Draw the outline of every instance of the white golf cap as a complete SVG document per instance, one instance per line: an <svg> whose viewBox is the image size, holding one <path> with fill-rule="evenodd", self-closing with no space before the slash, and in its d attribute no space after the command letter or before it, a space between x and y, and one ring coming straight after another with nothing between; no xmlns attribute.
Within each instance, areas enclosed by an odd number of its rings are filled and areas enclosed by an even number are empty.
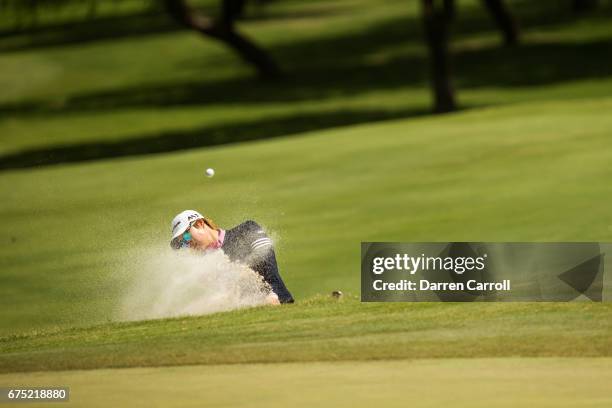
<svg viewBox="0 0 612 408"><path fill-rule="evenodd" d="M172 235L171 242L176 238L182 234L196 220L204 218L200 213L194 210L185 210L173 218L171 225L172 231Z"/></svg>

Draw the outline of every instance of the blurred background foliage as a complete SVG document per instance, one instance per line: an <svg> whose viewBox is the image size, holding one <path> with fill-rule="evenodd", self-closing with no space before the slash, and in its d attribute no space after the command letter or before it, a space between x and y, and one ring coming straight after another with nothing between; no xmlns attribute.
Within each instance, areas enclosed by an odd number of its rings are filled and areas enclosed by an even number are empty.
<svg viewBox="0 0 612 408"><path fill-rule="evenodd" d="M513 102L608 93L605 82L610 74L612 1L604 0L549 0L536 2L524 0L383 0L223 0L0 0L0 169L168 151L293 134L309 130ZM512 20L513 30L504 30L495 7ZM555 85L569 86L564 92Z"/></svg>

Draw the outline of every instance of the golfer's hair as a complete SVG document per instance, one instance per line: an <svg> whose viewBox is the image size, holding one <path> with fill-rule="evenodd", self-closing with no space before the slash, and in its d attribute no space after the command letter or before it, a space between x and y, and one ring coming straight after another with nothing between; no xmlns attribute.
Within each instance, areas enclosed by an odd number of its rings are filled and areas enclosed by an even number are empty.
<svg viewBox="0 0 612 408"><path fill-rule="evenodd" d="M216 230L220 229L219 228L215 222L211 219L209 218L204 216L203 219L206 224L211 228Z"/></svg>

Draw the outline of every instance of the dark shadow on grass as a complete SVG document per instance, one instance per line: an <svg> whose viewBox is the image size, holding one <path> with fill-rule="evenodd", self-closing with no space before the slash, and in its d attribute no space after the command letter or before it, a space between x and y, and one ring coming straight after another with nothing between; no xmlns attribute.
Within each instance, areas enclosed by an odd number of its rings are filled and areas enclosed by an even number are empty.
<svg viewBox="0 0 612 408"><path fill-rule="evenodd" d="M240 103L287 102L321 99L342 96L348 97L369 91L395 89L403 87L428 86L428 61L424 50L408 55L385 57L386 50L421 42L421 24L418 19L399 16L369 26L362 31L341 33L332 38L309 38L269 47L270 53L285 65L286 77L275 82L262 82L253 77L239 77L218 81L206 80L205 73L211 61L194 56L191 69L202 70L202 80L178 81L133 86L115 90L71 96L54 101L29 101L0 105L0 114L51 114L101 110L109 111L130 108L170 106L201 106ZM583 79L612 76L612 40L600 40L580 43L547 42L525 43L518 47L506 48L497 45L467 50L455 49L453 54L454 76L460 92L463 87L500 87L544 85ZM523 26L564 24L577 18L562 2L534 2L524 0L513 3ZM454 35L455 39L482 30L495 30L482 7L460 7ZM610 17L610 8L605 8L582 19L599 19ZM121 27L133 27L131 17L117 24ZM559 12L551 14L551 8Z"/></svg>
<svg viewBox="0 0 612 408"><path fill-rule="evenodd" d="M64 23L53 23L24 28L15 28L0 30L0 52L8 52L58 47L107 41L132 37L141 37L175 31L187 31L184 26L178 24L161 9L149 9L135 14L100 17L84 17L83 19ZM343 13L342 6L331 10L328 6L323 10L311 9L307 11L291 12L286 10L267 12L265 7L254 7L251 12L239 20L239 25L251 22L290 19L298 21L302 19L323 18ZM207 15L215 15L215 11L210 14L208 9Z"/></svg>
<svg viewBox="0 0 612 408"><path fill-rule="evenodd" d="M0 157L0 171L15 169L120 157L144 155L241 142L298 134L304 132L334 127L428 114L426 110L374 110L354 111L346 110L327 113L307 114L276 118L268 118L260 121L201 128L190 131L170 132L144 136L127 140L108 142L95 142L28 150Z"/></svg>
<svg viewBox="0 0 612 408"><path fill-rule="evenodd" d="M206 80L206 71L211 61L195 55L192 60L182 64L191 64L189 70L202 70L202 79L132 86L116 90L74 96L58 101L29 101L0 105L0 114L47 113L121 109L130 107L200 105L276 101L299 101L341 94L349 95L367 90L400 86L407 83L426 80L427 72L423 59L384 62L374 66L363 59L383 46L393 46L410 40L404 21L398 20L370 27L362 32L325 39L304 39L270 48L272 54L283 63L287 75L279 80L263 82L254 77L245 76L222 80ZM228 65L237 62L228 58Z"/></svg>
<svg viewBox="0 0 612 408"><path fill-rule="evenodd" d="M167 16L159 12L150 11L140 14L112 17L99 18L78 22L32 28L24 32L15 30L0 32L0 52L7 52L81 44L118 39L136 36L145 36L174 31L181 29Z"/></svg>
<svg viewBox="0 0 612 408"><path fill-rule="evenodd" d="M0 105L0 114L49 114L145 107L204 105L235 103L288 102L354 95L375 90L396 89L402 87L427 86L428 61L424 52L398 57L385 57L385 50L421 41L421 24L418 19L399 16L380 22L358 32L347 32L332 38L305 39L269 47L271 52L285 67L288 76L276 82L261 82L251 77L240 77L219 81L206 80L205 73L210 60L194 57L192 69L200 69L203 73L202 80L180 81L132 86L116 90L77 95L52 101L27 101ZM454 50L455 82L461 87L494 87L542 85L580 79L606 77L612 75L612 41L600 41L579 43L525 43L519 47L509 48L494 46L469 50ZM523 0L513 3L524 27L538 23L550 25L564 23L576 18L562 2L532 2ZM102 32L101 36L144 33L159 25L158 29L169 29L172 25L165 16L153 14L116 19L118 29L103 25L91 28L92 32ZM461 7L457 19L454 39L481 30L494 30L491 22L481 7ZM610 16L609 7L587 17L595 20ZM75 29L74 40L80 41L89 37ZM155 22L137 24L140 18ZM550 13L551 8L559 12Z"/></svg>
<svg viewBox="0 0 612 408"><path fill-rule="evenodd" d="M77 95L58 102L33 101L0 105L0 115L52 115L90 111L107 111L136 108L175 106L219 106L226 104L286 103L322 100L344 97L348 98L377 91L427 86L427 59L424 50L398 54L386 50L419 43L421 34L420 20L397 17L369 26L361 31L343 33L331 38L307 38L270 47L271 54L284 63L288 76L276 82L260 82L254 78L238 77L221 81L206 80L205 73L209 61L195 57L192 63L203 72L203 80L179 81L133 86L111 91ZM29 150L0 158L0 169L8 169L164 152L295 134L311 130L417 115L427 113L399 109L391 111L382 110L331 112L312 114L296 114L290 117L274 118L243 124L232 124L186 132L172 132L143 136L136 139L114 142L99 142ZM494 45L472 49L456 49L454 53L455 77L460 93L462 88L538 86L576 80L612 76L612 42L603 40L581 42L549 42L527 43L510 49ZM455 39L480 30L493 30L492 25L480 8L460 10ZM543 17L546 8L521 1L525 8L521 10L529 24ZM569 13L545 20L550 26L568 21Z"/></svg>
<svg viewBox="0 0 612 408"><path fill-rule="evenodd" d="M184 29L167 16L162 10L151 9L130 15L89 18L78 21L59 24L50 24L23 29L10 29L0 30L0 52L6 52L46 48L111 40L137 36L145 36ZM547 0L540 1L524 0L517 0L510 3L511 8L523 28L555 26L579 19L609 19L612 14L612 3L604 3L591 12L578 15L571 11L571 1ZM243 18L240 24L252 21L323 18L346 13L345 6L339 5L333 9L327 6L320 10L312 9L292 12L288 10L278 11L273 7L255 8ZM453 26L453 36L469 35L484 31L495 31L494 24L479 4L468 6L459 4L457 10L457 18ZM411 16L398 16L387 20L385 24L392 28L384 38L375 35L369 41L395 42L399 39L410 41L421 41L422 23L418 14Z"/></svg>
<svg viewBox="0 0 612 408"><path fill-rule="evenodd" d="M425 56L394 58L378 65L355 62L339 63L327 66L297 66L293 76L273 82L262 82L252 78L239 78L213 82L201 81L172 82L165 84L135 86L112 91L75 96L59 103L30 102L0 105L0 114L12 115L31 114L54 114L93 111L109 111L136 108L186 106L219 106L224 104L296 102L344 97L348 98L373 91L427 86L427 61ZM454 54L455 80L460 92L462 88L542 86L577 80L603 78L612 76L612 41L597 41L582 43L530 43L514 49L493 47L472 50L458 51Z"/></svg>

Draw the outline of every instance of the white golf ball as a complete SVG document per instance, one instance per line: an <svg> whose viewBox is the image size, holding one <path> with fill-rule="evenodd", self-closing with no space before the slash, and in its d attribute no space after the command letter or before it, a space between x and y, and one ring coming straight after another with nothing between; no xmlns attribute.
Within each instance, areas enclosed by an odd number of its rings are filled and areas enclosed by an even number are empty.
<svg viewBox="0 0 612 408"><path fill-rule="evenodd" d="M215 172L215 170L211 168L207 168L209 169L206 169L206 176L209 177L209 178L214 176Z"/></svg>

